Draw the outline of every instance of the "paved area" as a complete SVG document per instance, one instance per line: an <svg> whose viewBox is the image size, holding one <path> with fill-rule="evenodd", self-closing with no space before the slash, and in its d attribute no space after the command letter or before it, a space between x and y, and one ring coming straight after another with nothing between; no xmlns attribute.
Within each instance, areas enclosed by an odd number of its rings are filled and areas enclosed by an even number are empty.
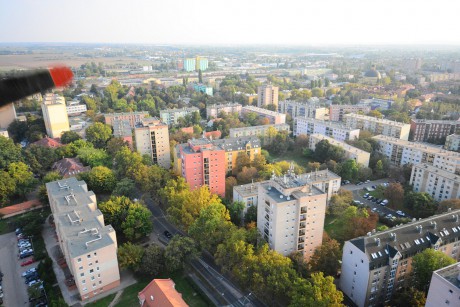
<svg viewBox="0 0 460 307"><path fill-rule="evenodd" d="M368 187L372 187L372 185L378 185L390 181L389 178L383 178L385 179L381 179L368 182L370 183L366 183L359 185L353 184L343 185L340 187L346 190L353 191L357 190L361 190Z"/></svg>
<svg viewBox="0 0 460 307"><path fill-rule="evenodd" d="M37 262L26 267L21 267L20 264L23 260L18 260L17 254L18 256L17 239L15 233L11 231L11 233L0 235L0 268L3 274L4 274L2 284L4 294L3 301L5 306L28 306L28 300L27 287L21 274L29 268L37 266Z"/></svg>

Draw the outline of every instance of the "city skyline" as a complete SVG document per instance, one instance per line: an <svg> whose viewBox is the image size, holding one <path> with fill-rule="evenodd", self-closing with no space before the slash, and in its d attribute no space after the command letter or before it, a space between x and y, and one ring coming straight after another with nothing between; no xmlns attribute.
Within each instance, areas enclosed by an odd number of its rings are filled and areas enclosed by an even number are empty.
<svg viewBox="0 0 460 307"><path fill-rule="evenodd" d="M332 45L378 45L385 44L408 45L417 44L456 45L460 44L460 38L450 34L459 26L455 22L455 13L460 4L449 2L445 0L437 1L435 7L433 1L414 2L410 1L403 2L389 1L377 4L359 0L348 1L344 3L334 0L324 2L298 3L291 0L278 4L274 1L258 1L244 2L239 0L226 3L216 3L212 1L204 0L189 2L178 0L165 2L153 1L136 1L134 5L125 1L97 1L90 6L83 2L47 0L38 2L29 0L11 1L0 0L0 27L11 30L0 33L0 41L7 43L28 42L87 43L168 44L189 44L220 45L225 44Z"/></svg>

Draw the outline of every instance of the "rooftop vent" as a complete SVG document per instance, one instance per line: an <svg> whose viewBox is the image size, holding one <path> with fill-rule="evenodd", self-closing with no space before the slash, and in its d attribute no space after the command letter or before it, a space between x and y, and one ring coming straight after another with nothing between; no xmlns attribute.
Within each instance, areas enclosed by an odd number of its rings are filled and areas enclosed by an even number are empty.
<svg viewBox="0 0 460 307"><path fill-rule="evenodd" d="M372 232L368 232L367 235L367 236L371 236L372 234Z"/></svg>
<svg viewBox="0 0 460 307"><path fill-rule="evenodd" d="M377 243L377 246L380 246L380 238L375 238L375 242Z"/></svg>

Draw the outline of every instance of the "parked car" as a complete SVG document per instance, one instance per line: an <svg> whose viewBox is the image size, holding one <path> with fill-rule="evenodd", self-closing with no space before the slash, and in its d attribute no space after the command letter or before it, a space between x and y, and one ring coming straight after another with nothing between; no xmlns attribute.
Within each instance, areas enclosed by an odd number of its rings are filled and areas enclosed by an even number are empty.
<svg viewBox="0 0 460 307"><path fill-rule="evenodd" d="M371 201L375 198L374 197L370 195L369 195L367 199Z"/></svg>
<svg viewBox="0 0 460 307"><path fill-rule="evenodd" d="M362 203L362 202L358 200L355 200L352 202L358 205L361 205Z"/></svg>
<svg viewBox="0 0 460 307"><path fill-rule="evenodd" d="M374 189L376 189L378 187L375 185L370 186Z"/></svg>
<svg viewBox="0 0 460 307"><path fill-rule="evenodd" d="M369 183L370 181L371 180L366 180L365 183Z"/></svg>
<svg viewBox="0 0 460 307"><path fill-rule="evenodd" d="M31 244L24 244L26 245L22 245L19 247L19 251L24 251L30 249L31 249Z"/></svg>
<svg viewBox="0 0 460 307"><path fill-rule="evenodd" d="M22 262L21 265L22 266L26 266L31 264L35 262L35 260L33 257L29 259Z"/></svg>
<svg viewBox="0 0 460 307"><path fill-rule="evenodd" d="M33 281L36 280L40 279L39 278L38 273L35 273L25 278L25 283L28 284Z"/></svg>
<svg viewBox="0 0 460 307"><path fill-rule="evenodd" d="M33 251L29 251L31 252L21 253L19 254L19 258L22 259L26 258L30 256L33 256L34 254L34 252Z"/></svg>
<svg viewBox="0 0 460 307"><path fill-rule="evenodd" d="M15 231L15 234L18 235L22 233L22 229L21 228L17 228Z"/></svg>
<svg viewBox="0 0 460 307"><path fill-rule="evenodd" d="M364 182L359 182L355 185L362 185L363 183Z"/></svg>
<svg viewBox="0 0 460 307"><path fill-rule="evenodd" d="M363 198L367 198L366 199L369 197L369 193L367 193L363 195Z"/></svg>
<svg viewBox="0 0 460 307"><path fill-rule="evenodd" d="M24 272L22 274L23 277L27 276L29 274L36 272L37 268L35 267L33 268L31 268Z"/></svg>
<svg viewBox="0 0 460 307"><path fill-rule="evenodd" d="M41 283L41 280L39 279L35 280L34 280L29 283L28 284L29 287L33 286L34 284Z"/></svg>
<svg viewBox="0 0 460 307"><path fill-rule="evenodd" d="M173 236L169 231L165 230L164 233L165 237L169 239L173 237Z"/></svg>
<svg viewBox="0 0 460 307"><path fill-rule="evenodd" d="M400 210L396 211L397 214L404 217L406 214Z"/></svg>

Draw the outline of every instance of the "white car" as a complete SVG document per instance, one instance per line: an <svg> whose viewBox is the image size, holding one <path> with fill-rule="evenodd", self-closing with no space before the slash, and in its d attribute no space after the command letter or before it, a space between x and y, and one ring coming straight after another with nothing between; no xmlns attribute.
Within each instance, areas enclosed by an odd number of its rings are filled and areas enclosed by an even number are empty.
<svg viewBox="0 0 460 307"><path fill-rule="evenodd" d="M31 273L32 273L36 272L37 268L31 268L26 271L22 273L23 278L24 277Z"/></svg>
<svg viewBox="0 0 460 307"><path fill-rule="evenodd" d="M39 279L31 281L28 285L30 287L34 285L34 284L41 283L41 281L42 280Z"/></svg>

